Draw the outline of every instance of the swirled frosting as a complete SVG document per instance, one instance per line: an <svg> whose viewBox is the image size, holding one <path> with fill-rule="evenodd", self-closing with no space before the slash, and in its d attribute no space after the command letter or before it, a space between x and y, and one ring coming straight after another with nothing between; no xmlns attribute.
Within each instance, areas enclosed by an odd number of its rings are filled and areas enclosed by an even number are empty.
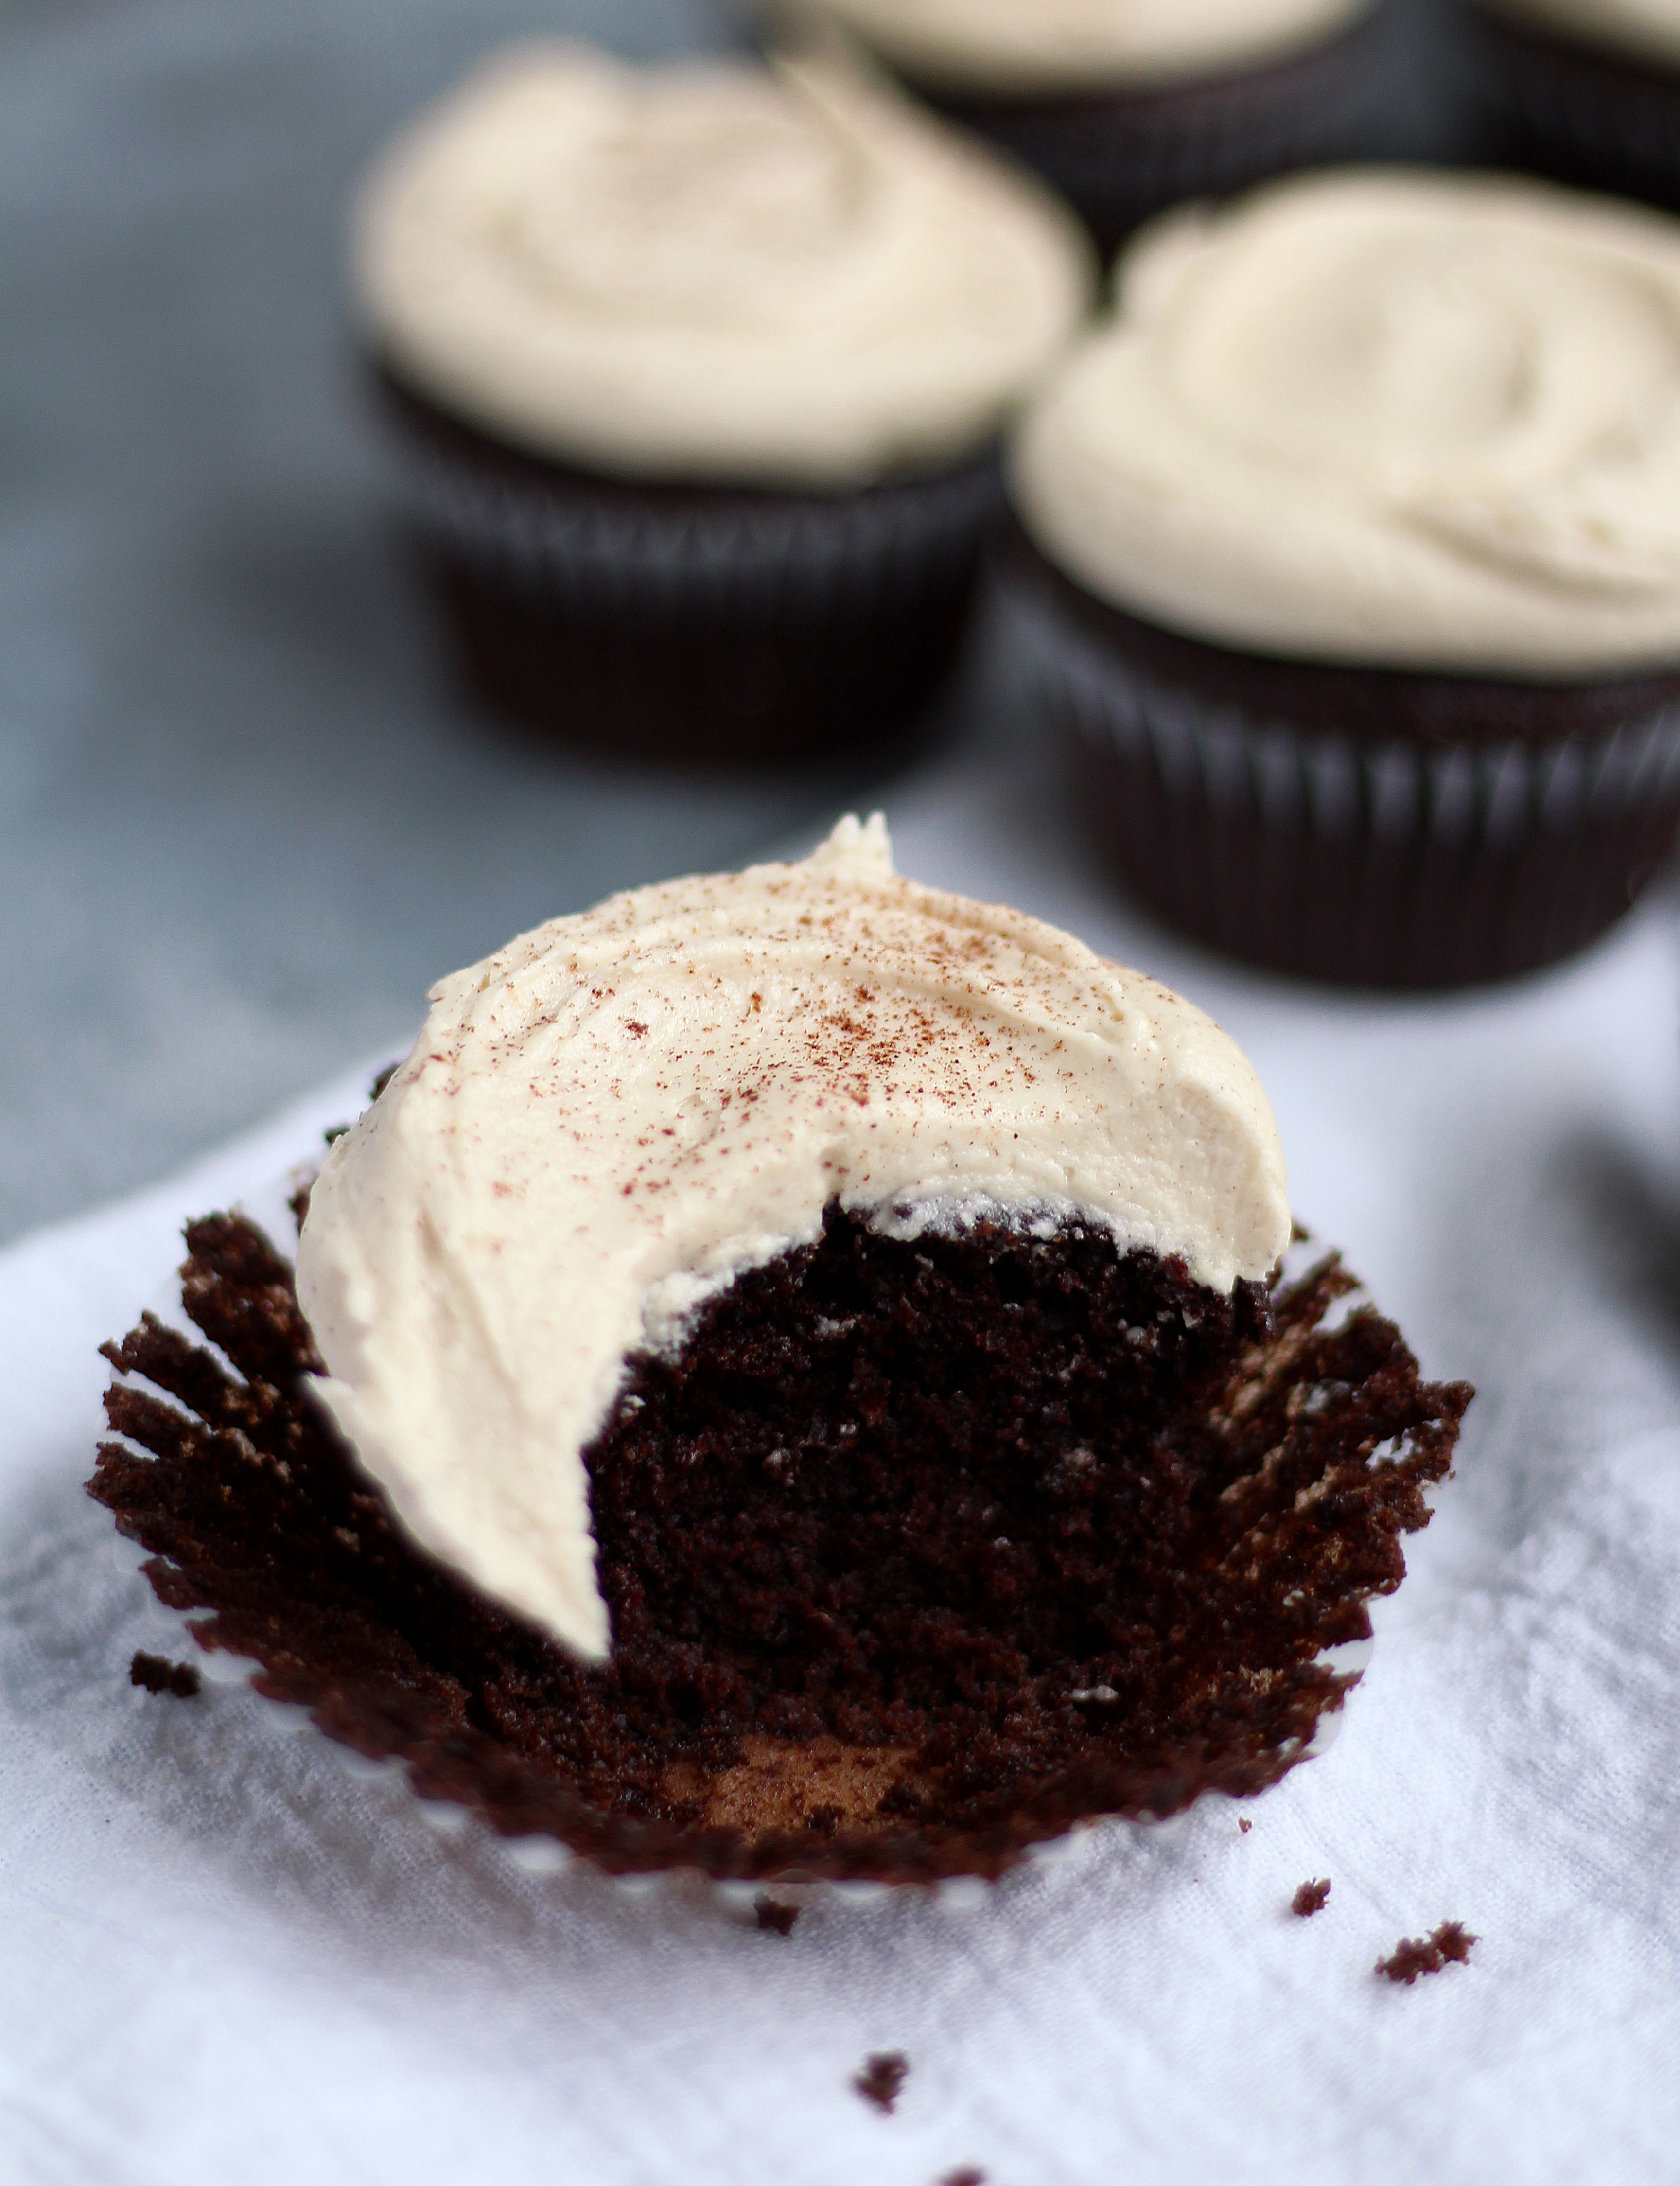
<svg viewBox="0 0 1680 2186"><path fill-rule="evenodd" d="M1024 423L1011 453L1011 491L1026 527L1048 556L1103 600L1191 636L1284 657L1565 680L1680 659L1680 226L1662 216L1518 182L1375 171L1302 179L1274 188L1222 214L1176 217L1145 236L1122 263L1114 317L1069 359Z"/></svg>
<svg viewBox="0 0 1680 2186"><path fill-rule="evenodd" d="M1266 1098L1236 1045L1196 1008L1040 922L897 878L882 821L844 822L811 859L642 889L542 927L436 987L422 1038L379 1099L332 1149L313 1191L298 1251L298 1292L328 1370L322 1397L417 1540L587 1658L608 1651L608 1615L596 1582L584 1451L606 1420L636 1351L674 1344L695 1307L738 1273L816 1236L832 1200L901 1235L991 1214L1039 1223L1077 1211L1123 1242L1183 1255L1195 1277L1218 1291L1268 1273L1291 1235L1281 1152Z"/></svg>
<svg viewBox="0 0 1680 2186"><path fill-rule="evenodd" d="M1331 36L1369 8L1372 0L804 0L805 7L858 36L892 64L921 82L953 90L1011 94L1074 92L1218 72L1266 61Z"/></svg>
<svg viewBox="0 0 1680 2186"><path fill-rule="evenodd" d="M1680 68L1680 0L1485 0L1494 10L1579 42Z"/></svg>
<svg viewBox="0 0 1680 2186"><path fill-rule="evenodd" d="M494 60L388 153L362 193L354 232L356 283L370 343L403 378L458 415L533 451L635 475L841 487L942 463L983 447L1061 347L1089 303L1095 270L1078 227L1048 193L828 53L760 67L709 63L636 70L583 47L555 42L519 47Z"/></svg>

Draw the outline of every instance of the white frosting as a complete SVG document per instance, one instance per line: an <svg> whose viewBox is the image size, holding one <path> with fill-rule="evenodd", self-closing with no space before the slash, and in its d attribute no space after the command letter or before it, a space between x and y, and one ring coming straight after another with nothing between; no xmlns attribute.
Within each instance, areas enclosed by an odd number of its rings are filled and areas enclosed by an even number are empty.
<svg viewBox="0 0 1680 2186"><path fill-rule="evenodd" d="M1367 9L1372 0L802 0L806 8L860 36L887 59L921 81L955 90L1008 93L1072 92L1218 72L1268 60L1332 36Z"/></svg>
<svg viewBox="0 0 1680 2186"><path fill-rule="evenodd" d="M1487 0L1496 10L1579 42L1680 67L1680 0Z"/></svg>
<svg viewBox="0 0 1680 2186"><path fill-rule="evenodd" d="M843 486L962 457L983 446L1064 344L1090 302L1095 270L1078 225L1046 190L830 53L760 67L716 63L636 70L583 47L555 42L519 47L496 59L401 140L380 164L361 196L354 238L357 287L372 344L418 389L483 427L538 451L635 474Z"/></svg>
<svg viewBox="0 0 1680 2186"><path fill-rule="evenodd" d="M608 1615L596 1582L583 1452L608 1417L634 1351L675 1343L694 1307L741 1271L815 1236L833 1199L904 1235L998 1207L1036 1220L1076 1210L1131 1243L1183 1254L1196 1278L1219 1291L1269 1273L1291 1236L1282 1154L1264 1093L1235 1043L1191 1006L1040 922L896 878L880 819L844 821L810 860L647 888L540 928L436 987L423 1036L378 1101L332 1149L313 1191L298 1253L298 1293L332 1377L318 1386L335 1418L418 1541L588 1658L608 1651Z"/></svg>
<svg viewBox="0 0 1680 2186"><path fill-rule="evenodd" d="M1122 261L1115 317L1068 360L1025 423L1011 455L1011 491L1028 529L1050 558L1110 603L1197 636L1273 654L1407 667L1564 678L1672 663L1680 657L1680 227L1667 217L1524 182L1371 171L1276 185L1224 214L1172 216Z"/></svg>

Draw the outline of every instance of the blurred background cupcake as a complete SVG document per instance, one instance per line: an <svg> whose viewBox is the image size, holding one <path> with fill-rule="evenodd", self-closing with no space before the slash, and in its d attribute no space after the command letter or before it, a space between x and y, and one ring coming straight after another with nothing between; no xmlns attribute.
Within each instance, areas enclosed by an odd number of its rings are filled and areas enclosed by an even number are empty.
<svg viewBox="0 0 1680 2186"><path fill-rule="evenodd" d="M1669 207L1680 206L1680 0L1458 0L1472 92L1480 107L1486 156L1593 188L1621 191Z"/></svg>
<svg viewBox="0 0 1680 2186"><path fill-rule="evenodd" d="M932 106L995 141L1050 181L1077 207L1106 253L1147 218L1185 199L1227 194L1288 170L1350 158L1357 152L1392 56L1392 11L1369 0L787 0L786 14L821 16L862 40Z"/></svg>
<svg viewBox="0 0 1680 2186"><path fill-rule="evenodd" d="M1515 973L1577 950L1616 920L1670 849L1680 815L1680 224L1541 184L1388 171L1295 179L1222 213L1179 215L1140 239L1121 265L1115 314L1066 363L1024 423L1012 452L1011 485L1022 528L1015 563L1050 696L1081 770L1084 808L1129 886L1173 922L1241 957L1326 979L1375 985L1443 986Z"/></svg>
<svg viewBox="0 0 1680 2186"><path fill-rule="evenodd" d="M636 69L582 45L546 41L503 52L395 145L366 184L355 221L355 282L368 361L404 459L408 524L465 670L498 709L545 731L617 751L701 760L797 759L889 737L927 702L956 652L987 529L1000 506L998 433L1087 310L1095 276L1084 237L1049 192L929 119L835 52Z"/></svg>

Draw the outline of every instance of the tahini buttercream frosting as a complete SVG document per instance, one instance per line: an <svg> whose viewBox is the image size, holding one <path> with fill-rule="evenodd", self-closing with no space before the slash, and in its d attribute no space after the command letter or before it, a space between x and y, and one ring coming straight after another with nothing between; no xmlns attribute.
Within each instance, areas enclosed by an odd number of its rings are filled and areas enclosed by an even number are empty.
<svg viewBox="0 0 1680 2186"><path fill-rule="evenodd" d="M1104 601L1191 636L1270 654L1358 664L1570 680L1680 660L1680 225L1663 216L1517 182L1371 171L1302 179L1272 188L1225 212L1171 216L1122 261L1115 313L1064 365L1023 424L1011 453L1011 494L1026 527L1048 556Z"/></svg>
<svg viewBox="0 0 1680 2186"><path fill-rule="evenodd" d="M1372 0L794 0L796 5L857 35L883 57L918 81L952 90L1007 94L1074 93L1224 72L1273 59L1331 36L1368 10Z"/></svg>
<svg viewBox="0 0 1680 2186"><path fill-rule="evenodd" d="M1291 1236L1282 1155L1266 1097L1237 1046L1197 1009L1041 922L898 878L880 819L844 821L810 859L641 889L542 927L436 987L425 1031L378 1101L332 1149L313 1190L298 1253L298 1293L328 1370L321 1396L418 1542L587 1658L602 1658L611 1639L595 1576L585 1450L607 1419L634 1353L674 1345L697 1306L737 1274L815 1237L832 1200L899 1235L960 1225L979 1212L1039 1224L1075 1212L1132 1244L1183 1255L1195 1277L1218 1291L1269 1273Z"/></svg>
<svg viewBox="0 0 1680 2186"><path fill-rule="evenodd" d="M1492 10L1588 45L1680 68L1680 0L1485 0Z"/></svg>
<svg viewBox="0 0 1680 2186"><path fill-rule="evenodd" d="M404 379L458 414L532 451L632 475L843 487L966 457L983 446L1063 345L1090 301L1095 267L1074 220L1042 187L921 114L884 84L826 51L761 66L720 62L636 69L579 45L551 41L507 51L410 132L378 165L360 199L353 238L356 289L370 345Z"/></svg>

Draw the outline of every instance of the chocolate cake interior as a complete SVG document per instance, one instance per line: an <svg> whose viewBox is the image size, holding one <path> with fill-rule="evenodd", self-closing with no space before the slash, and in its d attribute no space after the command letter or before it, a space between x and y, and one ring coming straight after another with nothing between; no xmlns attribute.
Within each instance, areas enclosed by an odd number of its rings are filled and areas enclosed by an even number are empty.
<svg viewBox="0 0 1680 2186"><path fill-rule="evenodd" d="M930 1878L950 1871L1000 1872L1030 1842L1087 1813L1168 1812L1209 1786L1252 1792L1286 1769L1343 1689L1321 1650L1369 1633L1364 1600L1403 1576L1399 1534L1427 1521L1422 1489L1447 1471L1468 1388L1425 1385L1396 1329L1369 1310L1331 1312L1355 1285L1332 1261L1290 1290L1214 1295L1168 1261L1072 1223L1042 1236L991 1225L906 1240L831 1208L820 1239L742 1277L701 1312L675 1357L641 1357L588 1457L599 1572L615 1635L611 1662L589 1668L412 1545L302 1385L316 1364L284 1259L244 1220L219 1216L190 1225L186 1309L238 1371L150 1318L108 1354L121 1370L92 1491L154 1558L148 1570L166 1602L209 1613L199 1636L261 1661L260 1689L311 1706L324 1729L367 1752L402 1756L422 1790L475 1804L505 1833L549 1830L608 1865Z"/></svg>

